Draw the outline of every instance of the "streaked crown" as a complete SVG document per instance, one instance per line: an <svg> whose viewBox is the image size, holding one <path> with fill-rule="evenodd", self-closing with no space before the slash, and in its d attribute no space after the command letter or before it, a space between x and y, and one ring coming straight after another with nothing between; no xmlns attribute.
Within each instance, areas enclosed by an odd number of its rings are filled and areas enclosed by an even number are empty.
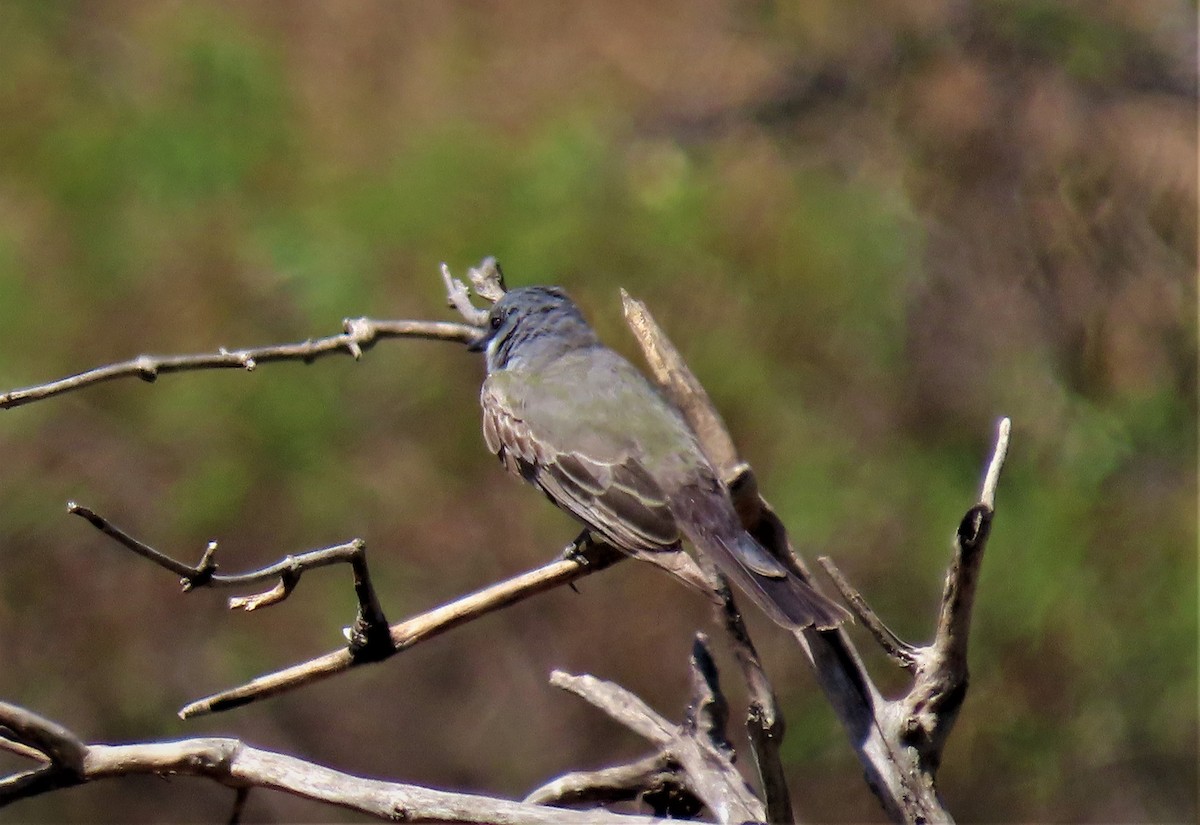
<svg viewBox="0 0 1200 825"><path fill-rule="evenodd" d="M556 287L534 286L511 290L489 311L487 332L478 346L486 349L488 372L520 364L527 365L550 359L570 350L598 346L599 341L577 307L562 289Z"/></svg>

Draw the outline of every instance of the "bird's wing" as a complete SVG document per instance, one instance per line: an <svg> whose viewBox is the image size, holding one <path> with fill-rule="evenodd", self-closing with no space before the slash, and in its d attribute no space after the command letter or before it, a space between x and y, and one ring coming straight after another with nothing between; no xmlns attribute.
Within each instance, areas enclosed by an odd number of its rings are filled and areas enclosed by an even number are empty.
<svg viewBox="0 0 1200 825"><path fill-rule="evenodd" d="M555 435L577 431L579 420L556 422L548 419L560 408L551 406L530 420L523 408L505 393L502 381L487 379L481 397L484 437L489 449L499 457L509 471L539 486L555 503L617 546L629 550L658 550L676 547L680 537L665 494L631 451L610 440L573 439L570 449L555 446ZM563 405L561 410L567 415L572 407Z"/></svg>

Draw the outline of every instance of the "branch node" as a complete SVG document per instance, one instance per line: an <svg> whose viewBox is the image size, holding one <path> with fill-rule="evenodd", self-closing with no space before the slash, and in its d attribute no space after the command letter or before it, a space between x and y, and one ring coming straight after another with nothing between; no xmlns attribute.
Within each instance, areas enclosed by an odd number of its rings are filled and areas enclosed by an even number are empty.
<svg viewBox="0 0 1200 825"><path fill-rule="evenodd" d="M364 317L343 319L343 326L344 332L347 337L346 347L356 361L361 360L365 348L371 344L376 336L376 328L373 322Z"/></svg>
<svg viewBox="0 0 1200 825"><path fill-rule="evenodd" d="M218 543L214 540L208 542L194 571L181 577L180 583L183 592L188 592L196 588L206 586L210 583L218 568L215 559L215 554L218 548Z"/></svg>
<svg viewBox="0 0 1200 825"><path fill-rule="evenodd" d="M238 362L246 371L253 371L257 365L255 360L247 351L231 351L223 347L218 347L218 355L224 358L231 358Z"/></svg>
<svg viewBox="0 0 1200 825"><path fill-rule="evenodd" d="M969 554L978 548L986 537L989 530L993 514L992 510L987 504L979 503L969 509L962 519L956 532L956 537L965 555Z"/></svg>
<svg viewBox="0 0 1200 825"><path fill-rule="evenodd" d="M135 358L134 367L136 374L140 379L149 383L153 383L158 378L158 366L155 360L146 354Z"/></svg>

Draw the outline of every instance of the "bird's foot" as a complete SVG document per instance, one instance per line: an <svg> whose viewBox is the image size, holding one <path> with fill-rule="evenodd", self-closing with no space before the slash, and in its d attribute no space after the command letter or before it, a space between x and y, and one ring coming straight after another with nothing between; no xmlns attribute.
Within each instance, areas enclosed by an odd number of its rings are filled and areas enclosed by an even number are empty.
<svg viewBox="0 0 1200 825"><path fill-rule="evenodd" d="M591 561L588 557L588 552L594 543L589 530L583 530L562 552L562 558L565 560L574 561L582 566L590 565Z"/></svg>

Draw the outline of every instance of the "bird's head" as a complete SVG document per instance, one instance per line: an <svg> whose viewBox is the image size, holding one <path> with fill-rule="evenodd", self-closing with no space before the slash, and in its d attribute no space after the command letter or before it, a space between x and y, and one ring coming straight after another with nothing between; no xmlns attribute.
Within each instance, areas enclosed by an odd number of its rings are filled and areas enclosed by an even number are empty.
<svg viewBox="0 0 1200 825"><path fill-rule="evenodd" d="M566 351L598 345L598 339L576 306L562 289L556 287L534 286L512 289L494 304L488 315L484 335L470 346L471 351L485 351L488 372L506 368L515 363L532 363L544 358L551 358Z"/></svg>

